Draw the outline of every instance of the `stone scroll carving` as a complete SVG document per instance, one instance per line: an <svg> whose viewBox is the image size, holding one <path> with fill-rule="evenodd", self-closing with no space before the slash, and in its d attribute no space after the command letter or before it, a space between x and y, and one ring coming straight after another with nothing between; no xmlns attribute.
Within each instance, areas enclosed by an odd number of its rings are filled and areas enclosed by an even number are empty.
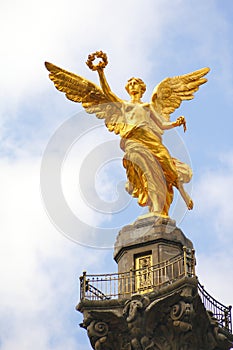
<svg viewBox="0 0 233 350"><path fill-rule="evenodd" d="M193 304L182 301L180 301L180 302L172 306L170 314L171 318L173 321L173 326L179 328L180 331L184 332L191 331L192 329L192 321L194 314Z"/></svg>
<svg viewBox="0 0 233 350"><path fill-rule="evenodd" d="M93 320L89 325L87 328L88 337L89 337L93 349L98 350L103 350L110 349L108 346L107 342L108 338L108 333L109 329L108 324L102 321L99 321Z"/></svg>

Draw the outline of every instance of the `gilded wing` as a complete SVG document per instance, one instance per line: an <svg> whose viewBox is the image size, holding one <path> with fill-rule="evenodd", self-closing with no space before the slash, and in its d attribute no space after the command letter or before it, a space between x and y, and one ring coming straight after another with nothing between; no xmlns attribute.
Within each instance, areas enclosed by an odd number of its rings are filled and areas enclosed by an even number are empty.
<svg viewBox="0 0 233 350"><path fill-rule="evenodd" d="M181 76L177 76L170 78L166 78L156 86L152 93L151 102L160 115L162 115L168 122L170 119L170 114L174 112L180 105L183 100L190 100L194 98L194 94L199 88L199 86L207 82L207 78L202 78L211 70L208 68L204 68Z"/></svg>
<svg viewBox="0 0 233 350"><path fill-rule="evenodd" d="M105 123L109 130L119 134L119 126L120 128L119 120L121 113L119 103L121 100L116 97L116 103L109 100L100 87L95 84L87 79L58 67L51 63L45 61L45 65L48 71L50 72L49 77L59 91L64 92L68 99L75 102L82 103L82 105L85 109L87 113L91 114L95 114L99 119L105 119Z"/></svg>

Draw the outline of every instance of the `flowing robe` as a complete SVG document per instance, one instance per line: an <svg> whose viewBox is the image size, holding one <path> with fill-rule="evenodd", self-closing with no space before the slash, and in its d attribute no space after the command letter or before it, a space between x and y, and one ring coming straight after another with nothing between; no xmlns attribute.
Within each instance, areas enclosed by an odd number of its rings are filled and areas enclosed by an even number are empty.
<svg viewBox="0 0 233 350"><path fill-rule="evenodd" d="M177 187L178 181L183 182L189 182L192 176L192 172L189 166L175 158L172 158L168 150L162 143L162 137L163 131L162 127L163 121L159 115L152 112L147 104L131 103L129 102L124 104L122 108L123 122L120 128L121 142L120 146L125 153L123 160L123 165L126 170L128 181L126 185L126 189L131 196L138 198L139 205L144 206L149 206L150 212L155 212L159 214L168 215L168 211L173 198L173 186Z"/></svg>

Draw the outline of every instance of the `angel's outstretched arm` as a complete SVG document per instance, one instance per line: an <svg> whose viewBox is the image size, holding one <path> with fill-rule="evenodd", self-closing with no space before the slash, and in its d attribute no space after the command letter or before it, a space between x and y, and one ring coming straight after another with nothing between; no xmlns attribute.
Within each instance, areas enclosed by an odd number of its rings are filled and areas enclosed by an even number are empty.
<svg viewBox="0 0 233 350"><path fill-rule="evenodd" d="M112 92L110 87L106 79L104 72L104 70L100 68L100 69L97 70L99 76L101 87L105 95L110 101L115 102L120 102L121 100Z"/></svg>
<svg viewBox="0 0 233 350"><path fill-rule="evenodd" d="M183 125L186 129L186 122L184 117L182 116L178 117L174 122L167 121L161 116L160 115L155 109L151 103L150 108L152 113L151 114L151 115L154 120L162 130L168 130L178 126L179 126Z"/></svg>

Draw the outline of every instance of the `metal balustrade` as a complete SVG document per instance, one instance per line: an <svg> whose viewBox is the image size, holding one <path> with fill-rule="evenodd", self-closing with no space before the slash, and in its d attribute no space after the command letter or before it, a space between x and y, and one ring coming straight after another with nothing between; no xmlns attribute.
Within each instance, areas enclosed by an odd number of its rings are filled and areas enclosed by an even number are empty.
<svg viewBox="0 0 233 350"><path fill-rule="evenodd" d="M199 282L198 284L198 288L199 294L206 309L209 313L212 318L216 319L218 325L229 332L233 332L232 331L231 306L226 306L221 303L212 297L204 288Z"/></svg>
<svg viewBox="0 0 233 350"><path fill-rule="evenodd" d="M186 276L191 277L195 277L195 263L194 250L190 250L185 247L183 253L171 259L146 268L142 268L137 270L132 270L122 273L115 273L100 275L97 274L93 275L88 275L85 271L80 278L80 298L83 299L96 300L113 299L125 297L129 297L134 293L145 293L160 288Z"/></svg>
<svg viewBox="0 0 233 350"><path fill-rule="evenodd" d="M194 250L191 250L184 247L183 254L181 254L168 260L146 268L132 270L122 273L100 274L90 275L85 272L83 274L80 278L80 299L97 300L104 300L126 298L135 293L147 293L165 286L185 277L195 277L195 261ZM226 306L219 302L210 295L198 281L198 291L203 304L208 312L213 322L215 319L218 325L228 332L232 332L231 306Z"/></svg>
<svg viewBox="0 0 233 350"><path fill-rule="evenodd" d="M183 253L171 259L146 268L132 270L122 273L100 274L90 275L85 272L83 274L80 278L80 299L97 300L104 300L126 298L130 298L133 293L147 293L161 288L185 277L196 277L195 272L195 261L194 250L191 250L184 247ZM204 288L199 282L198 285L198 291L203 304L209 313L210 319L226 331L231 333L232 329L231 306L226 306L214 299Z"/></svg>

